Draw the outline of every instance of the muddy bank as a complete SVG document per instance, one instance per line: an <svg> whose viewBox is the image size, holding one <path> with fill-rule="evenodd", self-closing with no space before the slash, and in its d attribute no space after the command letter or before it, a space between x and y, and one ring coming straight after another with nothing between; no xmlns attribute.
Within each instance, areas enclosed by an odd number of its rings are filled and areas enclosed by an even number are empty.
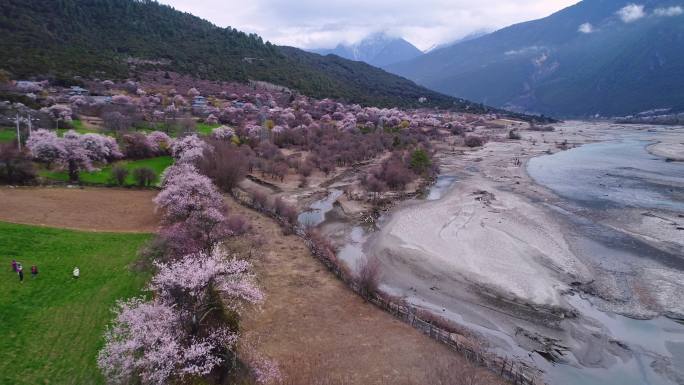
<svg viewBox="0 0 684 385"><path fill-rule="evenodd" d="M647 126L625 127L609 124L573 122L558 126L556 132L523 132L523 140L492 142L478 152L441 152L443 175L454 177L454 184L447 183L429 200L405 202L385 217L376 233L343 235L341 230L332 231L339 239L351 239L340 250L350 263L369 254L380 258L383 270L382 289L466 326L489 341L490 349L503 355L528 361L546 371L548 381L560 383L657 384L682 383L681 361L684 350L684 327L661 316L682 317L684 313L681 303L684 265L681 260L682 221L677 175L636 164L617 164L614 171L602 169L609 160L570 160L594 169L605 183L578 198L578 192L560 191L559 186L537 184L526 172L526 159L594 142L616 140L652 141L658 139L659 131ZM562 179L571 187L597 182L570 169ZM646 141L638 147L646 156Z"/></svg>
<svg viewBox="0 0 684 385"><path fill-rule="evenodd" d="M684 161L684 139L676 127L668 130L659 137L658 142L652 144L647 147L648 151L653 155L667 159L671 161L677 161L681 162Z"/></svg>

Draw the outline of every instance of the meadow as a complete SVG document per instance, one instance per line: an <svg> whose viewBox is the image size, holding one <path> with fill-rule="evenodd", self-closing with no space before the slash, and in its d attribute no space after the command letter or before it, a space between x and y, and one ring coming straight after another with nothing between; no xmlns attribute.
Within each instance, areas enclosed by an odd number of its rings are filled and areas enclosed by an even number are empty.
<svg viewBox="0 0 684 385"><path fill-rule="evenodd" d="M14 128L8 127L0 127L0 143L3 142L11 142L15 140L16 140L16 132Z"/></svg>
<svg viewBox="0 0 684 385"><path fill-rule="evenodd" d="M112 317L110 310L118 298L137 296L147 280L148 274L135 271L133 267L137 251L151 235L139 234L85 232L14 224L0 222L0 293L0 335L0 384L103 384L104 380L97 367L96 358L102 343L102 334ZM23 264L25 276L22 284L10 268L13 258ZM40 272L35 280L31 277L30 266L36 264ZM81 274L79 279L72 278L73 266L79 266Z"/></svg>
<svg viewBox="0 0 684 385"><path fill-rule="evenodd" d="M162 156L152 158L137 160L126 160L117 162L113 164L107 165L99 170L90 172L83 172L79 173L80 182L85 184L100 185L110 185L115 184L112 173L113 166L122 166L130 171L124 184L125 186L135 186L137 183L133 175L133 171L139 168L146 167L152 169L155 173L157 177L155 183L157 183L162 172L173 163L173 158L169 156ZM62 171L40 170L39 175L45 178L64 182L68 181L68 171Z"/></svg>
<svg viewBox="0 0 684 385"><path fill-rule="evenodd" d="M195 130L196 130L198 134L205 136L211 135L213 129L218 127L221 125L219 124L213 124L201 122L197 122L199 123L196 123Z"/></svg>

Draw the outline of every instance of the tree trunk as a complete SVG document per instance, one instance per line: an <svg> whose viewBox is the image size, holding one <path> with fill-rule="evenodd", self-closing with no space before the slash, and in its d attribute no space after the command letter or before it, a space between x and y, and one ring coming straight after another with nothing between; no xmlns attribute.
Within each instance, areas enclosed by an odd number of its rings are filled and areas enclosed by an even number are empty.
<svg viewBox="0 0 684 385"><path fill-rule="evenodd" d="M71 182L78 182L79 180L78 176L79 178L78 168L76 163L73 159L68 162L68 166L69 180Z"/></svg>

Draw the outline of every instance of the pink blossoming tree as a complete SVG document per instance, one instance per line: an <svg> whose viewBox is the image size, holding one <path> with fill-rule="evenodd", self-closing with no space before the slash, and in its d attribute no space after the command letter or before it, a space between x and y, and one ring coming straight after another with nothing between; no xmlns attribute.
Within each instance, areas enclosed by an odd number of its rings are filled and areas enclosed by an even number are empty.
<svg viewBox="0 0 684 385"><path fill-rule="evenodd" d="M163 182L163 189L154 200L157 205L163 212L165 222L172 223L184 221L197 211L205 211L209 212L214 211L223 212L226 206L223 197L213 184L209 178L198 173L193 166L172 166L165 175Z"/></svg>
<svg viewBox="0 0 684 385"><path fill-rule="evenodd" d="M65 151L61 139L57 136L55 132L41 129L33 131L27 140L26 145L34 159L39 162L46 164L49 169L53 163L57 162L64 157Z"/></svg>
<svg viewBox="0 0 684 385"><path fill-rule="evenodd" d="M193 163L200 159L203 155L203 153L208 146L207 143L200 139L197 135L193 134L174 141L171 147L172 156L180 163Z"/></svg>
<svg viewBox="0 0 684 385"><path fill-rule="evenodd" d="M166 133L159 131L153 131L147 135L147 140L151 149L155 154L160 155L166 155L170 152L173 141Z"/></svg>
<svg viewBox="0 0 684 385"><path fill-rule="evenodd" d="M78 173L82 170L93 170L93 162L105 163L121 157L122 155L115 140L98 134L89 134L81 135L72 130L66 132L61 139L53 132L40 129L33 132L27 141L27 145L34 159L49 165L55 163L67 169L69 174L69 180L73 182L78 181Z"/></svg>
<svg viewBox="0 0 684 385"><path fill-rule="evenodd" d="M229 353L233 352L238 338L237 334L225 326L218 326L210 319L220 316L213 293L219 293L227 310L239 313L246 304L259 304L263 299L263 294L254 282L249 263L235 258L229 259L217 246L209 253L192 254L172 263L156 263L158 270L149 287L155 294L155 298L150 301L138 298L118 303L114 322L105 334L105 345L98 355L98 364L109 381L113 383L126 383L138 381L144 384L161 385L195 376L204 376L223 363Z"/></svg>
<svg viewBox="0 0 684 385"><path fill-rule="evenodd" d="M212 135L215 139L224 140L229 140L235 135L235 131L233 128L226 126L219 126L221 127L214 128L212 131Z"/></svg>

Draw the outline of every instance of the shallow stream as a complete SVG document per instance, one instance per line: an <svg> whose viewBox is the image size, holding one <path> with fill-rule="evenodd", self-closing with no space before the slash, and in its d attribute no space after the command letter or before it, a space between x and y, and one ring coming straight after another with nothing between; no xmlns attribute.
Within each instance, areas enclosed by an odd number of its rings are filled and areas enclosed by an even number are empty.
<svg viewBox="0 0 684 385"><path fill-rule="evenodd" d="M652 132L627 130L621 140L589 144L573 149L531 159L528 164L528 173L537 183L552 190L564 202L556 207L550 207L564 221L571 224L567 237L578 253L591 262L607 266L607 271L619 271L628 274L642 266L662 265L678 271L684 271L684 256L672 254L652 247L620 232L593 221L591 212L620 209L664 210L684 214L684 163L669 162L648 153L645 147L651 143ZM659 317L648 320L638 320L599 310L588 299L576 294L567 297L567 302L581 314L583 331L595 329L595 333L623 344L631 351L631 356L618 358L608 365L604 363L595 367L579 363L570 356L565 363L548 363L535 353L528 354L538 366L545 371L546 380L551 384L628 385L646 384L661 385L684 383L684 324L664 317ZM416 306L432 309L484 335L504 342L503 346L509 346L508 354L523 356L529 353L515 344L513 336L507 334L501 326L503 320L485 320L488 309L480 313L470 305L461 307L448 303L433 303L409 296ZM338 251L338 256L353 269L365 256L365 246L369 238L378 234L370 234L357 225L347 235L346 242ZM328 196L312 205L312 210L300 215L300 223L322 224L341 192L333 189ZM432 205L443 198L455 184L459 184L460 176L446 174L439 177L423 200ZM666 361L676 374L668 376L661 375L660 363ZM392 290L392 282L384 282L384 289ZM578 326L563 322L568 329ZM408 204L421 205L420 200ZM503 351L494 344L494 351Z"/></svg>

